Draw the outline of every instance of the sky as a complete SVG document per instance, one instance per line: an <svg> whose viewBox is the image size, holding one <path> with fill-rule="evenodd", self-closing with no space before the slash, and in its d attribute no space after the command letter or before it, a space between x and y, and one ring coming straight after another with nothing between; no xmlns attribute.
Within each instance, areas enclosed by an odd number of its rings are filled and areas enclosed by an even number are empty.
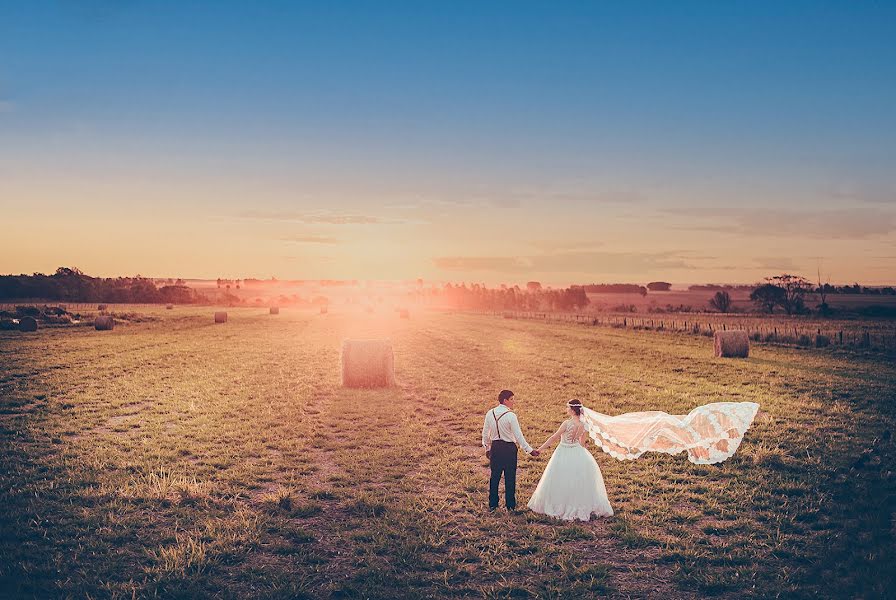
<svg viewBox="0 0 896 600"><path fill-rule="evenodd" d="M100 276L410 279L496 283L535 280L555 284L599 282L749 283L786 271L838 283L893 284L896 275L896 2L426 2L56 2L0 0L0 273L49 272L66 265Z"/></svg>

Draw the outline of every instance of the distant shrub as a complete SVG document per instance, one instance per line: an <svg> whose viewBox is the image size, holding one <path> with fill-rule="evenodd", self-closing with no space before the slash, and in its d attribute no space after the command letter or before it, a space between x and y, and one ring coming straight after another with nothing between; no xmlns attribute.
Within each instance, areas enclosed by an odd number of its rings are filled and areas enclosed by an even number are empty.
<svg viewBox="0 0 896 600"><path fill-rule="evenodd" d="M808 347L812 345L812 340L810 336L805 334L801 334L796 341L797 345L804 347Z"/></svg>
<svg viewBox="0 0 896 600"><path fill-rule="evenodd" d="M829 337L824 335L818 334L815 339L815 347L820 348L826 347L830 345L831 341Z"/></svg>

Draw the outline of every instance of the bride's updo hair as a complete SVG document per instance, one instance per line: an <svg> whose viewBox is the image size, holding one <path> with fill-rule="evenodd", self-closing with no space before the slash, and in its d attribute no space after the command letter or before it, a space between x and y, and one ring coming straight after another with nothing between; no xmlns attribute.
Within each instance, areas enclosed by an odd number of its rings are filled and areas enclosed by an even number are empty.
<svg viewBox="0 0 896 600"><path fill-rule="evenodd" d="M567 406L572 409L577 416L581 416L582 412L582 405L580 401L576 399L572 399L568 401Z"/></svg>

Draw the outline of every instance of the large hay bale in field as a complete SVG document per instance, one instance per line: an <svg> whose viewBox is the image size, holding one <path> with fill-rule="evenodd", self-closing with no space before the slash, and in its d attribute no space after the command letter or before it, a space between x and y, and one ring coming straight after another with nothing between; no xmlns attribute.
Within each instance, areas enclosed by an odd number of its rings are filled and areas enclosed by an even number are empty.
<svg viewBox="0 0 896 600"><path fill-rule="evenodd" d="M269 314L274 315L278 315L279 313L279 307L270 307L269 312Z"/></svg>
<svg viewBox="0 0 896 600"><path fill-rule="evenodd" d="M328 307L325 305L321 305L319 310L320 314L327 314L328 312Z"/></svg>
<svg viewBox="0 0 896 600"><path fill-rule="evenodd" d="M402 319L408 319L410 318L409 311L408 309L400 309L399 312L399 317Z"/></svg>
<svg viewBox="0 0 896 600"><path fill-rule="evenodd" d="M716 331L714 334L714 348L716 357L724 357L747 358L749 353L749 338L747 332L742 330L731 330L729 331Z"/></svg>
<svg viewBox="0 0 896 600"><path fill-rule="evenodd" d="M37 320L33 317L28 316L22 317L19 321L19 330L22 332L32 332L37 331L38 327Z"/></svg>
<svg viewBox="0 0 896 600"><path fill-rule="evenodd" d="M218 311L214 313L214 317L215 323L227 323L227 312L223 311Z"/></svg>
<svg viewBox="0 0 896 600"><path fill-rule="evenodd" d="M97 306L97 310L101 311L105 311L108 308L106 304L100 304Z"/></svg>
<svg viewBox="0 0 896 600"><path fill-rule="evenodd" d="M108 330L113 330L115 323L114 317L107 315L103 315L95 318L95 330L103 331Z"/></svg>
<svg viewBox="0 0 896 600"><path fill-rule="evenodd" d="M174 307L174 305L172 304L167 304L166 306L166 310L172 310Z"/></svg>
<svg viewBox="0 0 896 600"><path fill-rule="evenodd" d="M342 347L342 372L343 386L354 388L365 388L388 387L395 385L394 370L394 361L391 340L370 339L368 340L344 340Z"/></svg>

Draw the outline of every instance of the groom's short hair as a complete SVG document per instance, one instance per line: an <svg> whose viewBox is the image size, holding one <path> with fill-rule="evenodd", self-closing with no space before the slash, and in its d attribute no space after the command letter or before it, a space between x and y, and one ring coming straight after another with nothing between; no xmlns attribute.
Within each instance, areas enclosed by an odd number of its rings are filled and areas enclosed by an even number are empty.
<svg viewBox="0 0 896 600"><path fill-rule="evenodd" d="M498 400L500 404L504 404L506 400L510 399L514 396L513 392L505 389L500 392L498 396Z"/></svg>

